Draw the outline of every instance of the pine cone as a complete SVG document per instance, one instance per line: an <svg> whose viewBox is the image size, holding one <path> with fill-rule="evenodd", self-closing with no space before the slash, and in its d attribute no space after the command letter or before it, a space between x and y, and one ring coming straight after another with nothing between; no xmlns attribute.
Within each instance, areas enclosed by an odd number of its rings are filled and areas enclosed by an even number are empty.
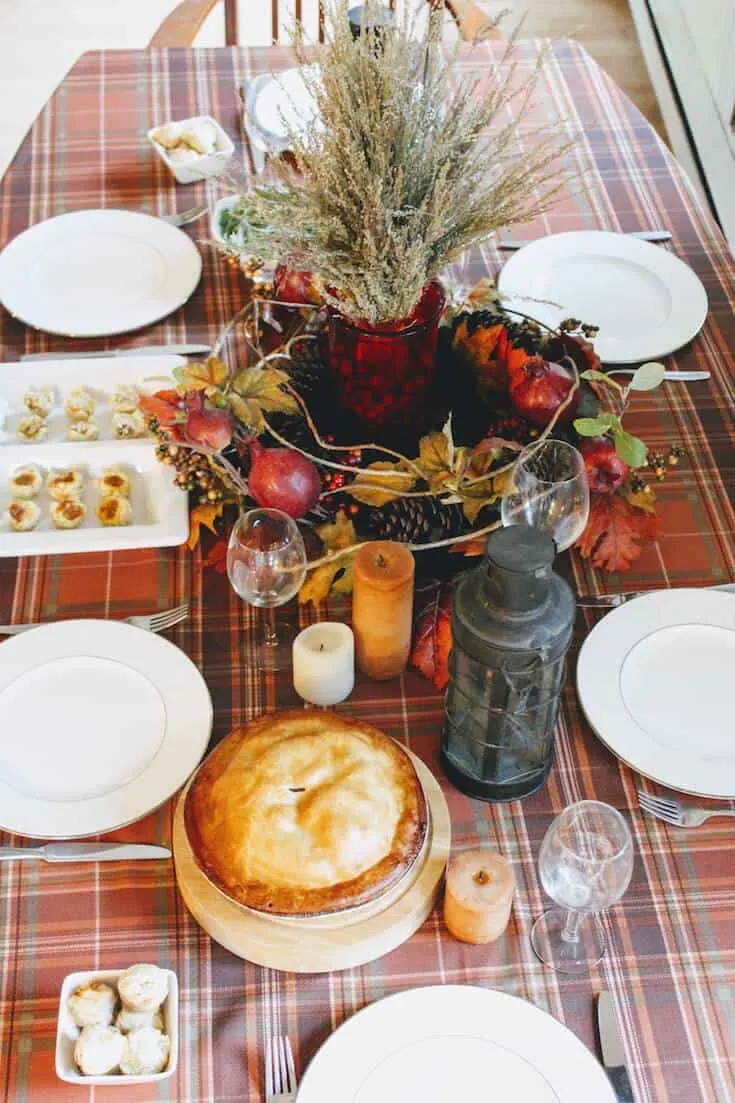
<svg viewBox="0 0 735 1103"><path fill-rule="evenodd" d="M464 518L461 508L458 504L443 505L429 497L423 498L399 498L381 507L373 509L367 520L367 526L372 538L419 544L429 543L458 535L464 529Z"/></svg>

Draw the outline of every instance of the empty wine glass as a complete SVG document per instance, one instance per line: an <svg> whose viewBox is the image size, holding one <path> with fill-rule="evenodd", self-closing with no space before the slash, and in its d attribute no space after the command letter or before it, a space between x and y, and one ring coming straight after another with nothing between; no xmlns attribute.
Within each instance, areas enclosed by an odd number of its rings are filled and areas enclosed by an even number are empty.
<svg viewBox="0 0 735 1103"><path fill-rule="evenodd" d="M535 922L531 936L533 949L542 962L561 972L581 974L599 961L605 952L605 938L595 914L617 902L628 888L633 871L633 843L627 823L617 810L601 802L586 800L568 806L552 823L544 836L539 855L539 874L544 891L560 906L547 911Z"/></svg>
<svg viewBox="0 0 735 1103"><path fill-rule="evenodd" d="M585 529L589 512L589 489L583 458L576 448L564 441L548 439L539 444L530 444L520 453L512 474L512 484L501 503L501 519L505 526L524 523L540 529L552 536L559 552L571 546Z"/></svg>
<svg viewBox="0 0 735 1103"><path fill-rule="evenodd" d="M263 638L260 645L245 652L245 661L251 666L268 670L286 669L291 663L291 640L280 640L275 623L274 608L287 602L297 594L305 578L307 561L304 543L296 523L290 516L276 509L254 509L241 516L233 528L229 541L227 555L227 571L230 582L236 592L245 602L265 609Z"/></svg>

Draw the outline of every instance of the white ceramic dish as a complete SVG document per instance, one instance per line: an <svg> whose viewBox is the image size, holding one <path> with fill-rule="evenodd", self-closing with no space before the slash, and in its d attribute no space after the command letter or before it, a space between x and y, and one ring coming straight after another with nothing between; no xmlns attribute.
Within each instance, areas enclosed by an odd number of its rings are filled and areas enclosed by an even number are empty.
<svg viewBox="0 0 735 1103"><path fill-rule="evenodd" d="M29 326L49 333L79 337L100 337L127 332L154 323L185 304L195 289L201 276L202 260L198 249L186 233L151 215L125 210L103 209L68 213L40 222L14 238L0 254L0 301L11 314Z"/></svg>
<svg viewBox="0 0 735 1103"><path fill-rule="evenodd" d="M506 304L555 328L564 318L573 317L600 328L593 344L602 361L608 364L638 363L666 356L686 344L698 333L707 316L708 304L705 289L693 270L665 248L622 234L599 231L582 231L550 235L528 244L507 261L499 275L498 288Z"/></svg>
<svg viewBox="0 0 735 1103"><path fill-rule="evenodd" d="M473 1101L487 1098L520 1103L615 1103L615 1095L601 1065L569 1029L530 1003L498 991L465 985L447 985L411 989L373 1003L346 1021L319 1050L304 1074L298 1091L298 1103L445 1103L449 1100Z"/></svg>
<svg viewBox="0 0 735 1103"><path fill-rule="evenodd" d="M73 620L47 624L4 641L0 674L0 829L13 833L47 839L78 838L110 831L134 821L153 811L183 785L204 754L212 728L212 703L204 678L183 651L156 634L117 621Z"/></svg>
<svg viewBox="0 0 735 1103"><path fill-rule="evenodd" d="M177 1068L179 1052L179 997L177 976L172 970L164 969L168 979L168 994L162 1006L165 1032L170 1040L170 1052L167 1066L161 1073L150 1075L129 1075L117 1074L101 1076L83 1076L75 1063L73 1054L75 1042L79 1032L69 1013L68 1001L75 988L94 981L115 985L124 969L77 972L67 975L62 983L57 1028L55 1058L56 1075L62 1080L85 1087L98 1086L110 1086L129 1087L136 1084L153 1084L171 1077Z"/></svg>
<svg viewBox="0 0 735 1103"><path fill-rule="evenodd" d="M210 116L196 116L174 123L182 129L204 122L211 124L216 132L216 143L214 152L200 155L190 160L179 162L172 160L167 149L158 142L154 136L161 128L160 126L153 127L146 134L148 142L179 183L185 184L197 182L220 175L234 155L234 145L217 120Z"/></svg>
<svg viewBox="0 0 735 1103"><path fill-rule="evenodd" d="M636 599L607 614L591 631L580 651L577 669L577 690L582 707L592 728L614 754L644 775L674 790L714 798L735 798L735 748L731 682L735 671L735 595L728 592L698 589L677 589L654 592Z"/></svg>
<svg viewBox="0 0 735 1103"><path fill-rule="evenodd" d="M308 66L305 71L298 67L275 74L263 74L249 83L245 96L245 119L268 149L274 152L281 152L289 147L289 132L301 129L306 130L318 124L317 107L304 79L304 72L310 77L318 74L318 66Z"/></svg>

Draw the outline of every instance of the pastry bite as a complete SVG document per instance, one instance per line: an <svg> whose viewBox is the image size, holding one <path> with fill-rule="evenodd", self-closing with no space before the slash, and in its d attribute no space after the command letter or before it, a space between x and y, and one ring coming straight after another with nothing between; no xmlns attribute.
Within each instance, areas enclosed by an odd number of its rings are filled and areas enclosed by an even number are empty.
<svg viewBox="0 0 735 1103"><path fill-rule="evenodd" d="M128 525L132 519L132 506L127 498L112 495L104 498L100 501L96 509L97 518L103 526L116 527Z"/></svg>
<svg viewBox="0 0 735 1103"><path fill-rule="evenodd" d="M26 392L23 399L23 404L30 414L34 414L44 419L48 417L55 403L55 396L52 388L44 388L42 389L31 387Z"/></svg>
<svg viewBox="0 0 735 1103"><path fill-rule="evenodd" d="M13 499L8 504L5 515L10 528L16 532L24 532L34 530L41 516L41 510L35 502L27 499Z"/></svg>
<svg viewBox="0 0 735 1103"><path fill-rule="evenodd" d="M124 1034L146 1027L151 1027L158 1031L164 1032L164 1020L160 1009L152 1012L148 1011L134 1011L123 1005L116 1018L115 1025Z"/></svg>
<svg viewBox="0 0 735 1103"><path fill-rule="evenodd" d="M167 1035L150 1026L132 1030L125 1038L125 1044L120 1064L121 1073L128 1075L154 1075L162 1072L168 1063L170 1048L170 1041Z"/></svg>
<svg viewBox="0 0 735 1103"><path fill-rule="evenodd" d="M14 498L29 499L35 497L43 485L43 480L40 470L34 465L30 464L18 468L13 472L8 481L9 488Z"/></svg>
<svg viewBox="0 0 735 1103"><path fill-rule="evenodd" d="M84 486L84 478L82 472L77 468L66 468L55 471L49 472L46 479L46 486L51 497L55 500L59 501L69 497L78 497Z"/></svg>
<svg viewBox="0 0 735 1103"><path fill-rule="evenodd" d="M161 126L154 131L151 136L155 142L166 150L170 150L174 148L180 140L181 130L181 126L176 123L168 123Z"/></svg>
<svg viewBox="0 0 735 1103"><path fill-rule="evenodd" d="M141 411L136 409L132 412L115 412L112 416L112 424L113 434L116 439L133 439L141 437L146 431L145 417Z"/></svg>
<svg viewBox="0 0 735 1103"><path fill-rule="evenodd" d="M115 1072L119 1069L126 1047L126 1038L114 1026L90 1025L83 1028L76 1041L74 1049L74 1060L82 1074L90 1076L104 1076Z"/></svg>
<svg viewBox="0 0 735 1103"><path fill-rule="evenodd" d="M83 1028L89 1026L108 1026L112 1024L116 1009L119 1001L114 988L109 984L99 981L91 981L74 990L68 1000L68 1010L76 1026Z"/></svg>
<svg viewBox="0 0 735 1103"><path fill-rule="evenodd" d="M75 497L68 497L52 503L50 511L51 519L55 527L59 529L73 529L79 527L86 515L86 506Z"/></svg>
<svg viewBox="0 0 735 1103"><path fill-rule="evenodd" d="M168 978L166 972L154 964L140 963L132 966L123 972L118 979L118 991L125 1007L131 1010L152 1012L158 1010L168 994Z"/></svg>
<svg viewBox="0 0 735 1103"><path fill-rule="evenodd" d="M96 402L84 387L79 387L70 392L65 403L65 410L70 420L74 422L88 420L92 418L96 407Z"/></svg>
<svg viewBox="0 0 735 1103"><path fill-rule="evenodd" d="M110 401L114 411L124 413L132 413L138 408L140 395L136 386L128 384L119 384L110 395Z"/></svg>
<svg viewBox="0 0 735 1103"><path fill-rule="evenodd" d="M99 428L96 422L92 418L72 421L68 425L67 436L68 441L91 441L96 440L99 436Z"/></svg>
<svg viewBox="0 0 735 1103"><path fill-rule="evenodd" d="M206 155L215 151L217 144L217 131L214 125L207 119L199 119L191 122L181 133L177 145L187 147L200 155Z"/></svg>
<svg viewBox="0 0 735 1103"><path fill-rule="evenodd" d="M48 427L44 418L36 414L31 414L20 421L17 430L17 435L19 439L28 442L36 442L43 441L48 436Z"/></svg>
<svg viewBox="0 0 735 1103"><path fill-rule="evenodd" d="M106 469L97 481L97 488L101 498L113 496L122 497L128 497L130 493L130 479L124 471L117 467L111 466Z"/></svg>

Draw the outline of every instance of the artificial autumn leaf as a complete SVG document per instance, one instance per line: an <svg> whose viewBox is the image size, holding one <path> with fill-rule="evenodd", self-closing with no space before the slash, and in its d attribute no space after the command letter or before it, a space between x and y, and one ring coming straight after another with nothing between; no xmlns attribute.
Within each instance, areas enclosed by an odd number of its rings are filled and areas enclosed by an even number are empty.
<svg viewBox="0 0 735 1103"><path fill-rule="evenodd" d="M416 479L410 472L403 472L388 461L379 461L369 465L365 471L359 473L352 483L346 488L347 492L358 501L369 506L379 507L398 498L403 494L413 489ZM390 475L379 474L386 471L394 472ZM385 489L373 489L376 487L384 487Z"/></svg>
<svg viewBox="0 0 735 1103"><path fill-rule="evenodd" d="M437 478L441 483L451 476L453 458L450 447L450 442L445 432L435 431L421 438L419 446L419 456L416 462L430 486Z"/></svg>
<svg viewBox="0 0 735 1103"><path fill-rule="evenodd" d="M216 357L210 356L202 363L194 362L179 366L173 369L173 375L183 392L202 391L208 396L224 386L229 376L228 367Z"/></svg>
<svg viewBox="0 0 735 1103"><path fill-rule="evenodd" d="M293 395L282 389L282 384L288 383L289 376L279 369L257 365L240 372L233 382L233 391L229 396L231 409L237 418L250 428L259 433L265 429L263 414L272 412L293 413L298 412L298 405Z"/></svg>
<svg viewBox="0 0 735 1103"><path fill-rule="evenodd" d="M224 539L219 539L213 546L206 557L203 561L203 566L212 568L218 573L225 574L227 569L227 558L228 542Z"/></svg>
<svg viewBox="0 0 735 1103"><path fill-rule="evenodd" d="M628 485L623 492L629 503L634 507L645 511L650 514L655 514L656 510L656 496L654 491L650 488L634 490Z"/></svg>
<svg viewBox="0 0 735 1103"><path fill-rule="evenodd" d="M492 480L489 488L484 482L475 487L459 487L458 492L461 502L464 515L469 523L473 524L484 507L496 503L498 496L494 489L494 484L497 480Z"/></svg>
<svg viewBox="0 0 735 1103"><path fill-rule="evenodd" d="M440 690L444 689L449 679L448 659L452 641L451 630L451 593L437 589L436 593L417 617L413 649L411 655L411 663Z"/></svg>
<svg viewBox="0 0 735 1103"><path fill-rule="evenodd" d="M308 571L307 576L299 592L299 603L304 604L310 601L317 604L326 599L330 592L339 593L350 593L352 588L352 571L355 553L348 553L321 564ZM341 509L336 516L334 522L325 523L314 530L324 545L325 553L341 551L351 547L358 542L353 522Z"/></svg>
<svg viewBox="0 0 735 1103"><path fill-rule="evenodd" d="M184 420L185 414L182 397L174 390L162 390L150 395L141 395L139 401L140 408L150 417L155 417L162 426L172 426Z"/></svg>
<svg viewBox="0 0 735 1103"><path fill-rule="evenodd" d="M325 600L329 594L336 576L345 567L345 561L350 557L346 556L324 564L309 571L299 592L298 599L300 604L311 602L316 605Z"/></svg>
<svg viewBox="0 0 735 1103"><path fill-rule="evenodd" d="M591 497L590 512L586 528L575 545L583 556L589 558L594 567L613 572L620 572L628 570L641 553L643 546L657 537L660 525L657 517L631 505L627 498L620 494L596 494Z"/></svg>
<svg viewBox="0 0 735 1103"><path fill-rule="evenodd" d="M475 557L484 554L487 542L487 532L482 536L477 536L467 540L459 541L452 545L449 549L450 553L458 554L462 554L466 557Z"/></svg>
<svg viewBox="0 0 735 1103"><path fill-rule="evenodd" d="M325 547L326 551L341 550L349 547L358 542L357 535L352 521L341 508L337 513L333 522L328 522L314 529Z"/></svg>
<svg viewBox="0 0 735 1103"><path fill-rule="evenodd" d="M488 277L482 277L474 286L467 295L467 302L473 311L490 308L498 308L499 302L498 293L495 283Z"/></svg>
<svg viewBox="0 0 735 1103"><path fill-rule="evenodd" d="M200 538L202 526L216 533L215 522L223 514L224 502L215 503L197 504L192 510L190 516L190 531L187 543L188 549L193 550Z"/></svg>

